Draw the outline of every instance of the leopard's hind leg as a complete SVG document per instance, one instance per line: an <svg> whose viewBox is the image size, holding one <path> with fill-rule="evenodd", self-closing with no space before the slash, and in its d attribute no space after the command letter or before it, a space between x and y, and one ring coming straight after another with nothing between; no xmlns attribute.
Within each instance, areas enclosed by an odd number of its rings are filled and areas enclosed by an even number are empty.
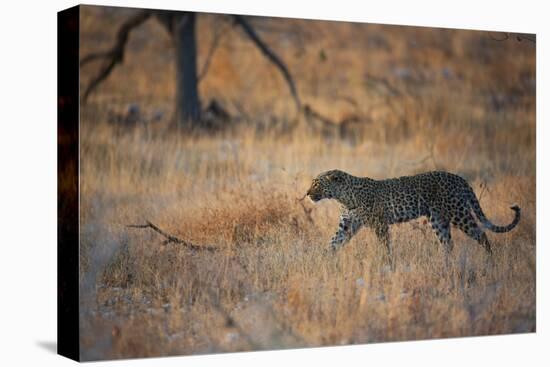
<svg viewBox="0 0 550 367"><path fill-rule="evenodd" d="M491 245L486 235L477 223L474 218L470 213L466 212L461 215L461 218L456 218L453 220L453 224L457 225L466 235L475 240L484 248L488 255L492 255Z"/></svg>
<svg viewBox="0 0 550 367"><path fill-rule="evenodd" d="M431 225L438 238L439 241L447 253L448 254L452 252L453 246L451 236L450 221L442 215L438 213L434 212L430 214L429 220Z"/></svg>

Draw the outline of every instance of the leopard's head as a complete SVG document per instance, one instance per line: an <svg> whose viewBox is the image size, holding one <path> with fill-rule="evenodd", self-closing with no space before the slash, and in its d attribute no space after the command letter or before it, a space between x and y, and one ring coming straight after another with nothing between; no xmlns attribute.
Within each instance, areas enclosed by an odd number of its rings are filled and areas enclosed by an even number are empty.
<svg viewBox="0 0 550 367"><path fill-rule="evenodd" d="M345 195L349 187L349 181L352 176L340 170L331 170L320 174L315 178L313 180L311 186L307 192L307 194L314 202L324 199L329 199L333 198L339 200Z"/></svg>

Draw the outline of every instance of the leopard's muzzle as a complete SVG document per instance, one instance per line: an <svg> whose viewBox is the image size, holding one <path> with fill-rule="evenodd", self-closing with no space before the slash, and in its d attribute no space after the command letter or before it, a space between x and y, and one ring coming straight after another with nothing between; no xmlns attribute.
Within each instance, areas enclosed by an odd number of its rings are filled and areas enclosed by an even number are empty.
<svg viewBox="0 0 550 367"><path fill-rule="evenodd" d="M309 196L312 201L316 202L324 198L323 197L314 187L312 187L307 191L306 195Z"/></svg>

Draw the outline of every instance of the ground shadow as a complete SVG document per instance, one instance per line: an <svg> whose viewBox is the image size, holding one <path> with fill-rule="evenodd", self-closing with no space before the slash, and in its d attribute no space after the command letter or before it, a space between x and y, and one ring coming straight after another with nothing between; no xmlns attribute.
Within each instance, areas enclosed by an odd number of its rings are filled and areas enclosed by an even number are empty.
<svg viewBox="0 0 550 367"><path fill-rule="evenodd" d="M46 350L52 353L57 354L57 345L56 341L37 341L36 344Z"/></svg>

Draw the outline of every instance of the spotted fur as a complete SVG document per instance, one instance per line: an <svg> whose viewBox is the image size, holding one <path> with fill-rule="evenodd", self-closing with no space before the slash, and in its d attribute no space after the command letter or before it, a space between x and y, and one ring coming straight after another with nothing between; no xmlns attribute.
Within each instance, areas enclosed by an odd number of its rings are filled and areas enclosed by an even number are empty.
<svg viewBox="0 0 550 367"><path fill-rule="evenodd" d="M449 253L452 249L450 224L452 224L482 245L488 254L492 253L490 243L482 228L488 229L494 232L506 232L512 230L520 221L520 209L516 204L510 208L516 213L513 221L505 226L498 226L489 221L483 212L473 190L465 179L457 175L440 171L429 172L411 176L381 180L375 180L365 177L357 177L338 170L332 170L320 174L313 181L307 195L314 201L325 199L335 199L343 206L338 229L330 243L332 249L337 250L350 240L362 226L373 228L376 235L386 248L388 255L391 260L391 250L389 236L389 225L408 221L421 217L427 217L440 242ZM476 219L481 223L482 227L478 225Z"/></svg>

